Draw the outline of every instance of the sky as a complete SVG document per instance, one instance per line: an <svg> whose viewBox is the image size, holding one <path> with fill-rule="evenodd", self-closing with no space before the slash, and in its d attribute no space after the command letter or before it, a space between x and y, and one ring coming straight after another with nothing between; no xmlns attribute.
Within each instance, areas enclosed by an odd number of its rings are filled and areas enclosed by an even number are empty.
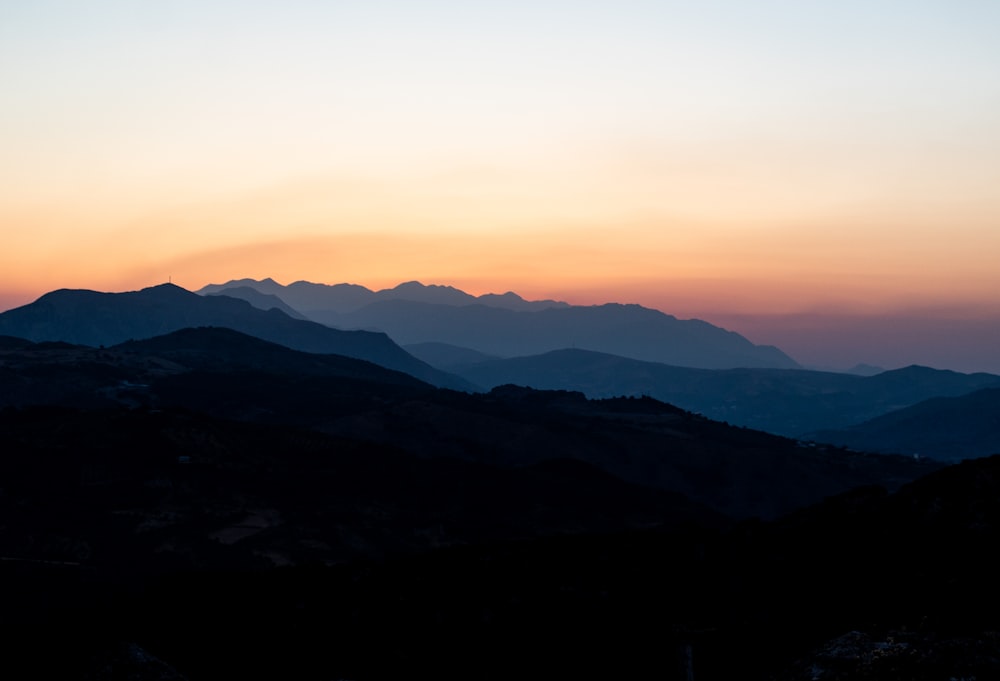
<svg viewBox="0 0 1000 681"><path fill-rule="evenodd" d="M0 310L22 305L55 288L133 290L170 280L191 290L241 277L357 283L376 289L411 280L456 286L472 293L515 291L528 298L557 298L574 303L637 302L682 317L699 317L780 347L807 365L842 368L862 361L891 368L911 363L1000 373L1000 21L1000 4L993 0L685 1L305 1L0 1Z"/></svg>

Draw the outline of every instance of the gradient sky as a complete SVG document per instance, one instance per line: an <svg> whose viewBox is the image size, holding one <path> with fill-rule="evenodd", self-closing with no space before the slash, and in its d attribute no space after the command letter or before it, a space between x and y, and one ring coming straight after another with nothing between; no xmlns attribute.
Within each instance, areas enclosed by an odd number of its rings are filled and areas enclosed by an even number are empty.
<svg viewBox="0 0 1000 681"><path fill-rule="evenodd" d="M860 361L1000 371L1000 133L1000 4L994 0L902 1L509 1L93 1L0 1L0 310L25 303L56 287L132 290L168 280L191 289L240 277L358 283L377 289L410 280L580 303L639 302L682 317L702 317L782 348L809 364L845 366Z"/></svg>

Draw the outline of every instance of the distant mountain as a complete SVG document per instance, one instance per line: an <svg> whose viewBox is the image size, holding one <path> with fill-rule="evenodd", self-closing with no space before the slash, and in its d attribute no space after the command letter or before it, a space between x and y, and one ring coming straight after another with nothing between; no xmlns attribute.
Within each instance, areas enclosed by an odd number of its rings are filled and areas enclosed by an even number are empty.
<svg viewBox="0 0 1000 681"><path fill-rule="evenodd" d="M926 456L949 461L1000 454L1000 388L989 388L958 397L937 397L878 417L857 425L837 430L822 430L807 435L812 439L869 451L886 452Z"/></svg>
<svg viewBox="0 0 1000 681"><path fill-rule="evenodd" d="M210 284L196 292L202 295L223 293L234 288L252 288L262 293L276 296L317 321L326 315L348 313L375 302L397 300L456 306L479 304L511 310L538 310L556 307L568 307L567 303L553 300L527 301L512 292L474 296L450 286L424 285L415 281L402 283L393 288L376 291L354 284L343 284L329 285L300 281L284 286L268 278L260 281L249 279L233 280L224 284Z"/></svg>
<svg viewBox="0 0 1000 681"><path fill-rule="evenodd" d="M756 346L740 335L698 320L682 320L642 306L612 304L588 307L578 306L530 311L516 311L477 305L459 307L398 300L370 304L356 312L316 318L338 328L361 328L382 330L403 344L442 342L504 357L528 355L573 347L643 360L706 368L757 367L794 368L797 364L778 349L770 346Z"/></svg>
<svg viewBox="0 0 1000 681"><path fill-rule="evenodd" d="M294 319L299 319L306 320L308 317L290 307L276 295L266 294L262 293L255 289L248 286L238 287L228 288L218 293L208 294L211 295L223 295L244 300L250 303L253 307L263 310L278 309Z"/></svg>
<svg viewBox="0 0 1000 681"><path fill-rule="evenodd" d="M863 363L859 363L845 372L847 373L862 376L873 376L886 371L886 369L882 367L867 364Z"/></svg>
<svg viewBox="0 0 1000 681"><path fill-rule="evenodd" d="M35 341L56 340L91 346L114 345L128 340L148 338L189 327L216 326L229 328L301 351L325 354L338 354L365 360L406 373L434 384L462 389L469 387L464 381L433 368L410 355L382 333L336 330L314 322L294 319L278 309L262 311L241 300L224 296L200 296L170 283L125 293L103 293L86 290L58 290L43 296L33 303L0 314L0 333Z"/></svg>
<svg viewBox="0 0 1000 681"><path fill-rule="evenodd" d="M468 348L442 343L427 342L404 346L404 349L423 361L445 371L452 371L453 368L500 359L496 356L487 354Z"/></svg>
<svg viewBox="0 0 1000 681"><path fill-rule="evenodd" d="M510 383L542 389L578 390L593 398L627 395L648 395L718 420L793 437L821 429L845 427L932 397L962 395L988 386L1000 387L1000 376L985 374L963 374L914 366L867 377L828 372L774 369L743 369L709 370L674 366L579 350L562 350L538 355L497 360L453 367L453 371L484 388Z"/></svg>
<svg viewBox="0 0 1000 681"><path fill-rule="evenodd" d="M229 287L250 287L281 298L314 320L336 328L381 330L401 344L444 343L503 357L535 354L566 348L577 348L605 352L635 359L706 368L760 367L797 368L798 364L776 347L755 345L742 336L699 320L684 320L638 305L571 306L553 301L525 301L514 293L475 297L449 286L426 286L414 281L375 293L357 285L341 284L330 286L300 282L284 287L268 278L262 281L242 280L202 288L200 294L218 293Z"/></svg>

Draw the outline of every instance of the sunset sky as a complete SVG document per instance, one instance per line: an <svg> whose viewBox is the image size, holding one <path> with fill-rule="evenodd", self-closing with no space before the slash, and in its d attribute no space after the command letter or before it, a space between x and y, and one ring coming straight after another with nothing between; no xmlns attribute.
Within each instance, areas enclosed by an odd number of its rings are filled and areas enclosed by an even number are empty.
<svg viewBox="0 0 1000 681"><path fill-rule="evenodd" d="M784 349L802 362L824 366L923 363L950 369L1000 371L1000 27L1000 3L993 0L763 1L395 1L125 0L0 2L0 310L23 304L56 287L128 291L168 280L190 289L241 277L356 283L379 289L410 280L453 285L473 293L516 291L528 298L561 298L573 303L638 302L681 317L700 317Z"/></svg>

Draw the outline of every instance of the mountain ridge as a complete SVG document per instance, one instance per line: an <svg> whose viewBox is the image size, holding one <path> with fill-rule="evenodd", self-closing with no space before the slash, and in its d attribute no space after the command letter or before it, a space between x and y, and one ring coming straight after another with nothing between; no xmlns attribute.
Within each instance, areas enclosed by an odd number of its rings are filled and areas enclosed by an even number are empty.
<svg viewBox="0 0 1000 681"><path fill-rule="evenodd" d="M637 360L579 349L564 349L541 354L450 366L452 371L485 388L510 383L542 389L579 390L594 399L619 395L648 395L717 420L793 437L801 437L819 430L845 427L933 397L957 397L982 388L1000 387L1000 376L982 373L968 374L915 366L889 371L869 377L840 373L793 369L744 368L736 369L704 369Z"/></svg>
<svg viewBox="0 0 1000 681"><path fill-rule="evenodd" d="M259 283L246 279L202 288L199 293L212 294L258 285L260 292L275 295L310 318L336 328L382 330L402 345L441 343L464 347L486 354L507 357L535 354L564 348L577 347L642 360L705 368L761 367L798 368L798 363L775 346L755 345L740 334L697 319L683 320L658 310L631 303L609 303L585 306L547 301L527 301L512 292L474 297L453 287L406 282L393 289L372 292L352 284L322 285L298 282L283 288L271 279Z"/></svg>
<svg viewBox="0 0 1000 681"><path fill-rule="evenodd" d="M534 390L507 384L480 395L438 389L356 359L305 354L225 328L200 327L101 349L0 336L0 397L24 397L17 380L47 384L64 401L1 408L0 574L11 669L30 668L38 678L104 678L109 672L102 653L124 639L193 678L455 678L578 677L690 679L693 665L700 679L808 679L861 666L851 677L911 681L928 669L947 678L996 678L996 596L999 457L948 468L932 460L882 456L799 442L706 419L648 397L589 400L580 392ZM881 378L885 388L935 379L935 371L916 366ZM110 401L91 409L84 398L87 384ZM167 289L151 296L162 303L184 295ZM144 678L168 678L146 666ZM114 673L136 669L118 660Z"/></svg>
<svg viewBox="0 0 1000 681"><path fill-rule="evenodd" d="M808 435L815 440L871 451L931 457L950 462L1000 453L1000 387L991 387L957 396L936 396L845 428L821 430Z"/></svg>
<svg viewBox="0 0 1000 681"><path fill-rule="evenodd" d="M252 288L266 294L277 296L290 306L311 317L315 313L347 313L376 301L398 299L454 305L488 304L507 309L544 309L550 307L567 307L568 303L552 300L528 301L511 291L500 294L491 293L475 296L449 285L425 284L415 280L404 282L392 288L373 290L357 284L343 283L329 285L300 280L284 286L269 277L262 280L246 278L230 281L223 284L208 284L195 292L201 295L215 294L235 288Z"/></svg>
<svg viewBox="0 0 1000 681"><path fill-rule="evenodd" d="M506 384L483 394L443 390L374 365L338 356L305 354L225 329L199 327L101 349L79 346L44 346L0 351L0 381L9 389L0 394L0 407L26 408L46 404L89 409L181 410L227 420L303 428L396 451L420 459L450 458L503 467L533 465L552 458L572 458L597 467L625 481L679 493L729 516L771 516L858 485L876 482L890 487L938 464L904 457L878 457L822 447L807 448L788 438L716 422L651 398L617 398L590 401L580 392L535 390Z"/></svg>

